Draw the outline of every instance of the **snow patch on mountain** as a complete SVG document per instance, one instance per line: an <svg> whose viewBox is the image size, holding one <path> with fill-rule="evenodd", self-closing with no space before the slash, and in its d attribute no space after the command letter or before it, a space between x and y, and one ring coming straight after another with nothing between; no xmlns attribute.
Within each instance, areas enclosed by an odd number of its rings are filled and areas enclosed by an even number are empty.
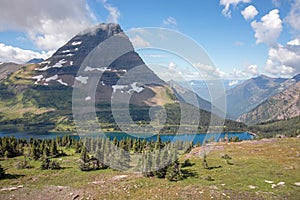
<svg viewBox="0 0 300 200"><path fill-rule="evenodd" d="M64 80L60 79L58 80L57 81L57 82L65 86L68 86L68 84L62 81Z"/></svg>
<svg viewBox="0 0 300 200"><path fill-rule="evenodd" d="M96 68L94 68L87 66L84 71L86 72L91 71L97 71L95 70L99 71L104 72L108 69L106 67Z"/></svg>
<svg viewBox="0 0 300 200"><path fill-rule="evenodd" d="M85 101L90 101L91 99L90 95L89 97L88 95L85 99Z"/></svg>
<svg viewBox="0 0 300 200"><path fill-rule="evenodd" d="M33 77L32 78L32 79L36 79L36 82L33 84L38 84L38 82L39 82L43 79L43 75L38 75Z"/></svg>
<svg viewBox="0 0 300 200"><path fill-rule="evenodd" d="M68 62L69 61L67 61L64 59L61 60L55 64L56 65L50 66L46 65L46 66L40 69L34 69L40 71L45 71L51 68L59 68L63 67L64 64Z"/></svg>
<svg viewBox="0 0 300 200"><path fill-rule="evenodd" d="M47 77L45 81L48 82L54 80L56 80L58 77L58 75L54 75L54 76L48 78Z"/></svg>
<svg viewBox="0 0 300 200"><path fill-rule="evenodd" d="M143 91L145 89L142 87L138 87L137 84L139 83L135 82L131 84L132 89L128 91L129 93L134 92L135 92L139 93Z"/></svg>
<svg viewBox="0 0 300 200"><path fill-rule="evenodd" d="M81 41L74 41L72 44L72 46L77 46L81 44L83 42Z"/></svg>
<svg viewBox="0 0 300 200"><path fill-rule="evenodd" d="M137 84L139 83L135 82L133 83L129 86L130 85L114 85L112 86L113 90L113 93L117 92L117 90L120 90L121 93L127 92L125 93L131 94L135 92L139 93L143 91L145 89L142 87L137 86ZM125 89L130 87L132 88L128 90L127 91L123 89Z"/></svg>
<svg viewBox="0 0 300 200"><path fill-rule="evenodd" d="M86 77L80 76L79 77L75 77L75 81L76 80L82 83L83 84L87 84L88 78L90 77Z"/></svg>

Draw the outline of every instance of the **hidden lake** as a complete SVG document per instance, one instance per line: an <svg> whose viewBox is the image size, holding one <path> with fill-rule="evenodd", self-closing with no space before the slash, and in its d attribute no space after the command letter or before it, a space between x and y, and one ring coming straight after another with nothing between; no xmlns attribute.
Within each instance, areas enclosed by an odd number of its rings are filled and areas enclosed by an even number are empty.
<svg viewBox="0 0 300 200"><path fill-rule="evenodd" d="M39 133L29 133L23 132L25 133L19 132L15 133L5 132L0 132L0 137L6 137L15 136L17 139L22 138L29 140L30 138L39 139L52 139L58 137L62 137L66 135L70 135L72 137L78 137L78 139L86 137L107 137L112 140L116 137L119 141L125 138L142 139L149 141L156 141L158 136L157 134L140 134L120 132L96 133L91 134L79 135L75 133L65 132L61 133L57 132ZM163 142L169 141L174 142L179 140L184 141L188 141L193 142L194 145L198 143L202 144L206 141L218 141L225 138L236 138L236 137L240 140L251 140L255 138L255 136L248 132L224 132L220 133L213 133L183 134L161 134L160 137Z"/></svg>

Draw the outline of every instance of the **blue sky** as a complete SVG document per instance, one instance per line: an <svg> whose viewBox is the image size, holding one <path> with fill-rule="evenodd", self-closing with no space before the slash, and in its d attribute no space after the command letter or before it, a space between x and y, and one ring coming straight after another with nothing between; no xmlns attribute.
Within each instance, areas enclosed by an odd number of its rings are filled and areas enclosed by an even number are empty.
<svg viewBox="0 0 300 200"><path fill-rule="evenodd" d="M29 0L21 3L9 0L2 0L0 4L0 63L9 61L22 62L31 57L47 57L80 30L101 22L118 22L125 31L133 28L148 27L160 27L172 29L181 32L194 40L204 48L214 63L220 75L225 78L240 79L256 76L261 73L273 76L292 76L300 71L300 24L300 0L192 0L188 1L178 0L126 0L68 0L64 1L56 0ZM173 60L166 60L170 65Z"/></svg>

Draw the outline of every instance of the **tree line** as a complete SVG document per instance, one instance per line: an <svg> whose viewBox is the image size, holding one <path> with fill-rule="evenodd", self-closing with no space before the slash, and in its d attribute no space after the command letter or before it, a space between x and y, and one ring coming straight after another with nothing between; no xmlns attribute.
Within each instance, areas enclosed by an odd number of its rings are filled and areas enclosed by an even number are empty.
<svg viewBox="0 0 300 200"><path fill-rule="evenodd" d="M170 142L163 142L159 135L156 141L147 141L146 139L134 138L126 138L119 140L115 138L111 140L105 137L85 138L81 139L69 136L58 137L55 139L18 139L13 136L0 138L0 157L7 158L11 158L20 156L24 156L24 160L17 164L19 168L31 168L27 160L41 160L41 169L45 170L50 169L61 169L60 164L52 159L53 158L66 155L62 149L65 148L70 148L74 149L76 153L80 153L80 160L78 165L81 171L87 171L111 168L117 170L127 170L134 167L136 171L140 172L146 177L150 177L155 176L159 178L167 178L170 180L179 180L183 177L181 169L182 165L179 161L179 155L190 151L193 146L192 142L177 141L172 143ZM1 174L4 170L0 167Z"/></svg>

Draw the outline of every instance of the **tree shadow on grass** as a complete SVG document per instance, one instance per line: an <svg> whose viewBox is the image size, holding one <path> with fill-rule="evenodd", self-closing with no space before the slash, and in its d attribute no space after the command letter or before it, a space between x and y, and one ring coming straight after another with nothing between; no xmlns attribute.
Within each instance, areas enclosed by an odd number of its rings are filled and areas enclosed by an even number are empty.
<svg viewBox="0 0 300 200"><path fill-rule="evenodd" d="M205 169L209 170L221 168L223 167L220 165L218 166L213 166L205 168Z"/></svg>
<svg viewBox="0 0 300 200"><path fill-rule="evenodd" d="M2 180L7 179L17 179L25 176L25 175L11 174L5 174L3 178L2 179Z"/></svg>
<svg viewBox="0 0 300 200"><path fill-rule="evenodd" d="M181 169L181 172L183 176L183 179L185 179L189 177L198 177L198 173L195 171L187 169Z"/></svg>

